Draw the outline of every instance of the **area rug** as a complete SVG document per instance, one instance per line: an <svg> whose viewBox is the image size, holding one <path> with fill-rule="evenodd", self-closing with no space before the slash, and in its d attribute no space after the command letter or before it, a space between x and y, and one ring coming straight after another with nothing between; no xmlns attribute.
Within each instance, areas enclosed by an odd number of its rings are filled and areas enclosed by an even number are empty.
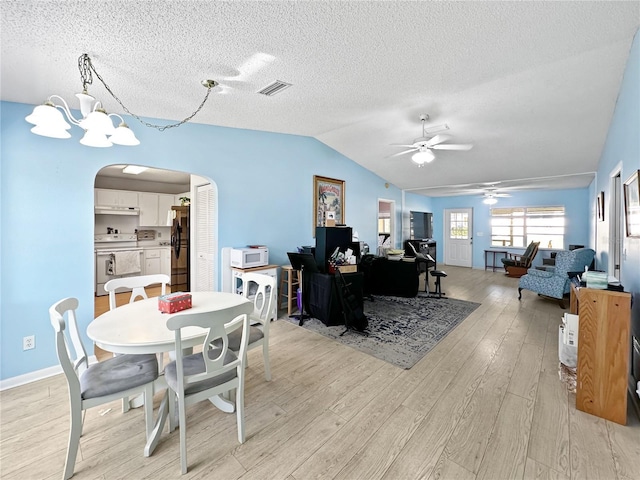
<svg viewBox="0 0 640 480"><path fill-rule="evenodd" d="M311 318L304 320L303 327L404 369L409 369L414 365L481 304L450 298L431 298L419 295L413 298L406 298L390 296L374 296L374 301L364 300L364 311L369 323L368 337L351 331L339 336L345 329L344 325L334 326L326 326L319 319ZM297 319L288 319L297 325Z"/></svg>

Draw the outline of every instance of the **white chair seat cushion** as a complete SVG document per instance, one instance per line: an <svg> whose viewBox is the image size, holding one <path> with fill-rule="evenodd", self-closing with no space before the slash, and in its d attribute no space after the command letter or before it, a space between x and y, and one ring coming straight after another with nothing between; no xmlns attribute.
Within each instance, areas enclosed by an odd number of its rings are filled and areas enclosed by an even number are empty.
<svg viewBox="0 0 640 480"><path fill-rule="evenodd" d="M81 397L87 399L104 396L134 388L151 382L158 378L158 363L155 354L146 354L140 355L126 354L117 356L90 366L80 377Z"/></svg>
<svg viewBox="0 0 640 480"><path fill-rule="evenodd" d="M242 335L241 329L236 329L228 334L228 349L235 351L239 351ZM248 344L250 345L263 338L264 338L263 330L255 326L251 326L249 330L249 337ZM218 348L220 348L222 343L220 339L213 340L213 345Z"/></svg>
<svg viewBox="0 0 640 480"><path fill-rule="evenodd" d="M185 391L185 396L215 387L235 378L237 374L235 369L200 382L188 385ZM205 372L205 365L202 353L197 353L183 358L183 368L185 377ZM165 379L167 383L173 391L177 391L178 388L176 366L176 362L172 361L165 368ZM228 349L224 361L225 365L234 361L238 358L236 354ZM221 353L221 348L214 348L208 351L209 359L216 359Z"/></svg>

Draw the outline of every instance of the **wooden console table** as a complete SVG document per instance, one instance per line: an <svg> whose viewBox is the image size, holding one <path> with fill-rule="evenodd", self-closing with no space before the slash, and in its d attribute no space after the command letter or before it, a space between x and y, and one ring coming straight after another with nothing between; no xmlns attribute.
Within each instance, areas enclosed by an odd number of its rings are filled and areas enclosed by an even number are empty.
<svg viewBox="0 0 640 480"><path fill-rule="evenodd" d="M625 425L627 418L627 400L630 348L630 328L631 294L624 292L577 287L572 282L570 297L570 311L579 315L576 403L577 409L620 424Z"/></svg>
<svg viewBox="0 0 640 480"><path fill-rule="evenodd" d="M508 253L506 250L498 250L488 249L484 251L485 259L485 272L489 267L495 272L497 268L504 268L503 265L496 265L496 254L502 255L505 259ZM492 254L492 262L490 265L488 261L489 254Z"/></svg>

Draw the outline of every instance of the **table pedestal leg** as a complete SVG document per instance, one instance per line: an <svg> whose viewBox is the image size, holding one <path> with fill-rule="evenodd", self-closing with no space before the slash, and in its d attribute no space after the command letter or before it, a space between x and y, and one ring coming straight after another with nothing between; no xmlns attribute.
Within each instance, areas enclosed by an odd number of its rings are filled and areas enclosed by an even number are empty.
<svg viewBox="0 0 640 480"><path fill-rule="evenodd" d="M209 401L219 409L226 413L233 413L235 410L235 404L232 402L223 398L220 394L215 396L211 397L210 396Z"/></svg>
<svg viewBox="0 0 640 480"><path fill-rule="evenodd" d="M155 425L147 441L144 451L144 456L149 457L153 452L159 441L161 432L162 432L169 410L168 404L170 393L167 391L163 397L158 412L158 417Z"/></svg>

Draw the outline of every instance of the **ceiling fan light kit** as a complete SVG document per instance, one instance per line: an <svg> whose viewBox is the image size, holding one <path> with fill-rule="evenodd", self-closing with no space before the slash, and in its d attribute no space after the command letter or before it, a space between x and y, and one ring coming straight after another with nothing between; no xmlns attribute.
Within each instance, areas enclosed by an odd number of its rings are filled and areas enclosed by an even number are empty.
<svg viewBox="0 0 640 480"><path fill-rule="evenodd" d="M146 126L163 131L168 128L177 127L187 122L201 110L207 100L212 88L216 87L219 83L214 80L202 80L202 85L208 89L204 99L196 110L182 121L168 125L155 125L144 121L137 115L129 111L122 102L112 91L95 69L87 53L79 56L78 63L83 89L82 93L75 94L79 101L82 118L78 120L72 115L67 103L63 98L57 95L51 95L44 104L35 107L32 113L24 119L35 126L30 131L35 134L52 138L66 139L71 137L69 131L72 127L65 119L61 112L63 112L70 123L84 129L85 133L79 143L88 146L102 148L114 145L132 146L139 145L139 141L120 115L116 114L107 114L102 107L102 103L87 93L87 86L92 84L94 73L108 92L121 106L125 111ZM114 127L111 117L119 118L118 126ZM59 100L58 104L54 103L54 99Z"/></svg>
<svg viewBox="0 0 640 480"><path fill-rule="evenodd" d="M419 151L412 156L412 161L419 165L417 166L422 166L426 163L430 163L435 159L435 155L428 149L424 149Z"/></svg>
<svg viewBox="0 0 640 480"><path fill-rule="evenodd" d="M421 166L434 160L435 156L431 150L470 150L473 146L469 144L447 144L441 143L451 139L449 135L438 134L430 137L427 136L435 133L448 130L449 126L445 124L434 126L427 129L424 122L430 117L426 114L421 114L420 119L422 123L422 137L414 139L412 144L399 144L394 146L408 147L408 150L391 155L391 157L403 155L408 153L415 152L412 156L412 161Z"/></svg>

